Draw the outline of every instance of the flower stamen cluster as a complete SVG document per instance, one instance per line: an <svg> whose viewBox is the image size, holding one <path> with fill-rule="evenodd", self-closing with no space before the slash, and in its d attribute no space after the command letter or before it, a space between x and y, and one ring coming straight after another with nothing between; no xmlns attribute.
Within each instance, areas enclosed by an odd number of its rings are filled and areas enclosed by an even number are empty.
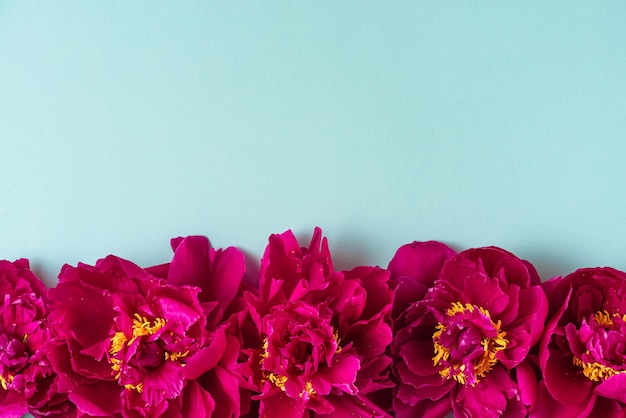
<svg viewBox="0 0 626 418"><path fill-rule="evenodd" d="M497 362L496 354L507 348L506 332L501 329L501 321L493 322L489 313L486 309L470 304L458 302L453 302L447 311L444 323L440 322L436 325L436 330L433 334L433 339L435 355L432 359L435 366L443 366L439 372L440 376L446 379L454 379L460 384L473 386L493 368ZM480 344L474 343L479 339Z"/></svg>
<svg viewBox="0 0 626 418"><path fill-rule="evenodd" d="M582 372L585 377L592 381L597 382L616 375L626 373L626 370L616 370L610 367L601 364L597 362L593 362L589 363L583 361L578 358L573 358L573 364L577 366L582 368ZM587 351L587 356L590 353Z"/></svg>
<svg viewBox="0 0 626 418"><path fill-rule="evenodd" d="M163 329L167 324L167 319L156 317L153 321L135 312L132 322L132 336L129 340L123 331L118 331L111 337L109 351L111 368L115 375L115 379L120 380L123 366L129 362L132 358L124 358L124 349L130 347L139 338L153 336ZM177 352L171 352L164 349L163 359L167 361L177 362L188 355L191 351ZM132 383L126 383L122 385L128 390L134 390L142 394L144 387L144 383L140 381ZM142 354L138 352L135 357ZM184 367L184 363L179 366Z"/></svg>
<svg viewBox="0 0 626 418"><path fill-rule="evenodd" d="M166 320L162 318L157 318L151 323L147 318L135 313L134 316L132 330L133 328L133 337L130 342L132 344L133 340L141 336L147 336L154 335L158 331L163 328L166 324Z"/></svg>
<svg viewBox="0 0 626 418"><path fill-rule="evenodd" d="M610 355L607 351L601 358L597 358L588 348L582 357L574 356L572 360L573 364L581 368L583 375L593 382L599 382L616 375L626 373L625 369L618 370L619 364L611 364L611 359L603 357ZM598 340L605 340L610 333L621 333L620 329L626 321L626 315L611 314L606 310L596 312L590 320L588 326L593 333L602 335Z"/></svg>
<svg viewBox="0 0 626 418"><path fill-rule="evenodd" d="M262 380L270 383L281 390L282 392L286 392L285 385L289 379L288 376L262 370ZM300 399L309 399L318 395L313 386L311 381L305 381L303 390L299 394ZM263 342L260 364L262 367L265 360L269 357L268 348L269 343L266 337ZM340 353L342 349L339 344L341 340L340 339L336 330L333 335L337 347L334 354Z"/></svg>

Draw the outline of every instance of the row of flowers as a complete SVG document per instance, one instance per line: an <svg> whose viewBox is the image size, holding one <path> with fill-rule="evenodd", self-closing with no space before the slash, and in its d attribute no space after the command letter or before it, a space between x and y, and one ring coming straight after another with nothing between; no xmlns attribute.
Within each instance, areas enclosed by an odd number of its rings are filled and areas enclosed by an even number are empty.
<svg viewBox="0 0 626 418"><path fill-rule="evenodd" d="M214 249L206 237L196 236L172 239L173 259L165 264L145 268L111 255L92 265L63 266L56 287L47 290L24 260L0 261L0 417L20 417L25 414L56 417L112 416L117 417L363 417L472 416L623 416L626 402L626 273L610 268L586 268L542 282L533 265L496 246L456 252L439 241L415 242L400 247L386 269L364 265L348 271L335 270L327 242L317 227L308 247L301 247L291 231L270 236L258 273L247 271L244 254L236 248Z"/></svg>

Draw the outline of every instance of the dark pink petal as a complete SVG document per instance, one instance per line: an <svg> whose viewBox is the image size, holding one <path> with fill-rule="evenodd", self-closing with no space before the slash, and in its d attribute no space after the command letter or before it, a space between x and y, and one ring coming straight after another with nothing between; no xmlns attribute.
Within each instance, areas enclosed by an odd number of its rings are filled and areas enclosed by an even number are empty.
<svg viewBox="0 0 626 418"><path fill-rule="evenodd" d="M216 400L214 416L221 417L240 416L240 387L237 376L231 371L227 370L221 366L217 366L212 371L203 376L200 380L203 387L207 389Z"/></svg>
<svg viewBox="0 0 626 418"><path fill-rule="evenodd" d="M500 276L505 277L508 284L515 284L522 288L527 288L533 285L538 285L540 281L535 269L531 264L518 258L513 254L501 248L495 247L484 247L463 251L464 255L467 259L479 261L485 271L489 276L494 277Z"/></svg>
<svg viewBox="0 0 626 418"><path fill-rule="evenodd" d="M303 401L294 399L289 397L283 392L279 390L274 393L273 395L263 398L260 403L259 413L261 418L289 417L298 418L304 417L305 409L305 405Z"/></svg>
<svg viewBox="0 0 626 418"><path fill-rule="evenodd" d="M145 375L143 383L144 384L142 397L148 405L152 405L161 402L165 399L174 399L181 395L185 383L183 377L181 369L181 365L171 361L165 361L161 366L153 370Z"/></svg>
<svg viewBox="0 0 626 418"><path fill-rule="evenodd" d="M367 297L363 312L363 318L371 318L382 312L390 308L393 300L393 292L389 284L390 273L386 270L376 267L363 266L357 267L350 271L344 273L345 281L358 280L365 290Z"/></svg>
<svg viewBox="0 0 626 418"><path fill-rule="evenodd" d="M183 373L187 379L191 380L196 379L208 371L214 368L222 358L227 345L226 331L225 327L220 327L213 333L211 341L209 345L200 349L188 360L183 369Z"/></svg>
<svg viewBox="0 0 626 418"><path fill-rule="evenodd" d="M120 395L123 389L115 382L98 381L91 384L84 384L76 386L69 396L70 400L75 404L80 411L89 416L110 416L120 412L122 407Z"/></svg>
<svg viewBox="0 0 626 418"><path fill-rule="evenodd" d="M168 276L169 272L170 264L169 262L145 268L146 271L153 276L160 279L166 280Z"/></svg>
<svg viewBox="0 0 626 418"><path fill-rule="evenodd" d="M236 295L245 271L245 261L243 253L233 247L222 250L214 250L206 236L190 236L177 242L174 256L169 269L168 282L179 286L186 285L199 287L202 291L199 295L200 302L211 301L219 302L225 310Z"/></svg>
<svg viewBox="0 0 626 418"><path fill-rule="evenodd" d="M423 299L428 288L434 284L444 263L457 253L444 244L436 241L419 242L415 241L413 243L405 245L399 248L390 262L388 268L391 274L391 279L403 289L397 288L394 302L393 317L397 316L412 302Z"/></svg>
<svg viewBox="0 0 626 418"><path fill-rule="evenodd" d="M10 418L22 418L28 411L28 405L26 401L26 397L14 390L4 391L4 389L0 388L0 398L0 416Z"/></svg>
<svg viewBox="0 0 626 418"><path fill-rule="evenodd" d="M520 307L519 314L520 319L526 323L531 337L529 341L529 345L532 346L537 342L542 335L548 312L548 301L543 290L538 286L537 286L526 289L522 289L520 293L519 303Z"/></svg>
<svg viewBox="0 0 626 418"><path fill-rule="evenodd" d="M189 288L187 287L179 288L175 293L172 289L165 286L161 286L152 290L148 296L158 305L164 318L169 322L180 324L187 329L197 322L201 320L201 311L197 309L198 305L193 301L198 301L196 297L198 290L197 288Z"/></svg>
<svg viewBox="0 0 626 418"><path fill-rule="evenodd" d="M561 276L557 276L541 283L541 286L548 298L551 298L552 291L555 289L558 284L562 281L562 277Z"/></svg>
<svg viewBox="0 0 626 418"><path fill-rule="evenodd" d="M568 404L561 403L554 399L547 390L542 380L538 383L537 401L530 411L529 418L567 418L578 417L582 418L588 416L596 400L596 396L590 393L586 398L580 399L580 403Z"/></svg>
<svg viewBox="0 0 626 418"><path fill-rule="evenodd" d="M471 301L474 305L479 306L491 312L498 313L503 311L509 303L509 297L507 289L502 288L503 282L497 277L492 277L482 270L481 260L475 261L465 258L465 251L449 260L443 267L440 277L443 286L447 288L452 288L461 292L464 301Z"/></svg>
<svg viewBox="0 0 626 418"><path fill-rule="evenodd" d="M366 417L384 417L392 418L389 414L373 403L365 397L359 396L329 396L329 401L331 402L334 409L331 414L316 414L321 417L343 418Z"/></svg>
<svg viewBox="0 0 626 418"><path fill-rule="evenodd" d="M398 388L396 396L405 402L413 404L421 399L430 399L437 400L447 395L452 388L456 386L456 381L449 379L444 379L436 372L430 375L420 376L408 371L406 364L401 363L396 365L396 370L402 384Z"/></svg>
<svg viewBox="0 0 626 418"><path fill-rule="evenodd" d="M197 382L192 380L186 386L183 394L182 403L182 408L181 413L182 417L211 417L215 409L216 404L210 393L204 390Z"/></svg>
<svg viewBox="0 0 626 418"><path fill-rule="evenodd" d="M493 370L474 387L470 386L459 386L456 390L456 395L453 399L453 408L455 412L459 417L465 415L469 416L492 417L501 416L507 408L508 400L515 398L517 389L515 384L501 366L496 366Z"/></svg>
<svg viewBox="0 0 626 418"><path fill-rule="evenodd" d="M452 410L452 406L450 397L447 397L434 401L427 399L422 400L413 405L404 403L394 398L394 407L393 409L397 418L414 418L418 417L429 418L445 418Z"/></svg>
<svg viewBox="0 0 626 418"><path fill-rule="evenodd" d="M55 288L50 289L48 294L51 301L58 306L71 306L71 309L65 309L57 315L51 315L50 319L52 323L59 322L56 328L61 328L76 339L85 348L109 339L115 313L111 299L102 297L102 291L86 288L79 282L60 282Z"/></svg>
<svg viewBox="0 0 626 418"><path fill-rule="evenodd" d="M561 352L553 349L549 349L549 354L543 371L545 385L549 393L559 402L566 404L576 405L583 399L587 399L592 387L592 382L584 376L574 370L571 362L566 361Z"/></svg>
<svg viewBox="0 0 626 418"><path fill-rule="evenodd" d="M613 399L598 397L594 405L593 410L587 415L591 418L596 418L615 417L624 418L626 413L626 409L624 408L624 404L617 401Z"/></svg>
<svg viewBox="0 0 626 418"><path fill-rule="evenodd" d="M566 290L561 301L563 301L556 306L558 303L549 303L549 314L550 316L545 326L544 331L539 343L539 364L541 369L544 370L550 354L548 347L553 334L560 320L567 308L568 303L571 296L572 290L571 286L564 287L560 285L561 291Z"/></svg>
<svg viewBox="0 0 626 418"><path fill-rule="evenodd" d="M331 367L326 368L320 371L314 376L313 387L316 388L316 383L320 380L327 382L332 386L337 388L347 393L354 394L357 390L354 384L360 365L360 361L356 356L346 355L340 355L335 357L334 361Z"/></svg>
<svg viewBox="0 0 626 418"><path fill-rule="evenodd" d="M609 378L608 378L599 384L595 389L595 393L601 396L619 401L626 404L626 374L618 374Z"/></svg>
<svg viewBox="0 0 626 418"><path fill-rule="evenodd" d="M399 354L407 368L413 373L419 376L426 376L439 373L433 363L434 350L433 341L422 341L414 340L406 343L401 346Z"/></svg>
<svg viewBox="0 0 626 418"><path fill-rule="evenodd" d="M391 343L392 339L392 332L390 326L384 322L384 318L380 315L378 318L365 322L361 322L356 324L351 327L346 337L347 341L352 341L357 350L359 355L367 359L375 357L383 354Z"/></svg>
<svg viewBox="0 0 626 418"><path fill-rule="evenodd" d="M537 379L533 365L529 360L525 360L516 367L517 381L522 402L526 405L532 405L535 403L537 396Z"/></svg>
<svg viewBox="0 0 626 418"><path fill-rule="evenodd" d="M388 369L391 364L391 357L381 355L363 362L357 376L356 385L360 394L367 394L381 390L395 387L395 384L388 379Z"/></svg>

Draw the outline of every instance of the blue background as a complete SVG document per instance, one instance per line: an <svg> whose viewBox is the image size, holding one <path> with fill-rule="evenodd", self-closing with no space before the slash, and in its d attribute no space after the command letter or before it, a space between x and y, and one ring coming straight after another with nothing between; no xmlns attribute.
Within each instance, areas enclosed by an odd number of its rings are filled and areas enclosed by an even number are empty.
<svg viewBox="0 0 626 418"><path fill-rule="evenodd" d="M207 234L216 247L239 245L254 259L261 256L269 235L291 228L306 245L315 225L323 227L340 268L362 263L385 266L399 246L413 240L439 239L459 249L498 244L535 264L544 279L585 266L609 265L626 270L626 141L626 10L621 2L550 2L533 5L510 2L268 2L13 2L0 0L0 259L27 257L51 285L63 263L92 262L112 252L146 266L170 259L169 238L189 234Z"/></svg>

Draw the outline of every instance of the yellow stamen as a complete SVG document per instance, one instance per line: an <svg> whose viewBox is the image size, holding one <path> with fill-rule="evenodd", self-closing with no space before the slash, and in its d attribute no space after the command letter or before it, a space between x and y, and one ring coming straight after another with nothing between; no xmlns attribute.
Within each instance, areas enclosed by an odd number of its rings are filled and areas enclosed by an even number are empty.
<svg viewBox="0 0 626 418"><path fill-rule="evenodd" d="M594 314L594 320L596 324L602 326L609 327L613 326L613 318L621 317L623 321L626 321L626 315L610 314L605 310L601 312L599 311Z"/></svg>
<svg viewBox="0 0 626 418"><path fill-rule="evenodd" d="M597 362L590 363L584 362L580 359L575 357L573 359L573 364L582 368L582 371L585 376L592 381L600 381L613 376L620 374L626 373L626 370L616 370L609 367L603 365Z"/></svg>
<svg viewBox="0 0 626 418"><path fill-rule="evenodd" d="M8 390L8 385L12 383L15 377L9 374L7 378L3 377L5 376L0 375L0 385L4 390Z"/></svg>
<svg viewBox="0 0 626 418"><path fill-rule="evenodd" d="M288 378L287 376L277 375L273 373L270 373L266 375L266 380L273 384L275 386L279 388L283 391L285 391L285 383L287 382Z"/></svg>
<svg viewBox="0 0 626 418"><path fill-rule="evenodd" d="M316 395L316 391L313 389L312 384L311 382L306 382L304 391L301 394L300 392L300 397L302 398L304 397L304 393L308 393L309 397L312 397Z"/></svg>
<svg viewBox="0 0 626 418"><path fill-rule="evenodd" d="M597 382L616 375L626 373L626 370L616 370L608 366L606 366L598 362L585 362L575 356L572 360L574 365L582 368L582 374L592 381ZM593 319L597 325L609 328L614 327L613 318L620 318L624 321L626 321L626 315L611 314L606 310L602 311L595 312ZM588 356L590 351L585 351Z"/></svg>
<svg viewBox="0 0 626 418"><path fill-rule="evenodd" d="M132 344L134 340L142 336L148 336L153 335L165 326L167 322L164 318L156 318L153 322L135 312L132 327L132 337L129 341L124 332L118 331L114 333L110 340L109 355L110 353L109 361L113 372L115 372L115 379L119 379L121 375L122 360L113 357L118 353L126 346ZM165 358L175 361L182 357L186 356L190 352L182 353L165 353ZM128 389L134 389L141 393L144 384L140 383L137 385L124 385Z"/></svg>
<svg viewBox="0 0 626 418"><path fill-rule="evenodd" d="M127 384L123 386L128 390L135 390L139 393L142 393L143 391L143 387L144 387L143 383L139 383L138 385Z"/></svg>
<svg viewBox="0 0 626 418"><path fill-rule="evenodd" d="M184 352L175 352L173 353L165 352L165 359L167 360L176 361L187 356L189 354L189 350L188 350L183 353Z"/></svg>
<svg viewBox="0 0 626 418"><path fill-rule="evenodd" d="M501 322L499 319L497 323L491 322L492 327L496 332L496 337L492 338L488 337L483 337L480 343L483 352L481 356L473 361L473 373L476 379L473 385L477 383L480 377L484 377L494 367L497 362L496 356L498 352L503 350L507 347L508 341L505 337L507 333L501 329ZM450 349L444 346L439 343L441 334L446 331L446 326L438 322L433 333L434 351L433 364L436 366L450 361ZM466 365L457 363L444 368L439 373L443 378L448 379L452 378L461 384L465 385L469 376L468 370L466 370ZM450 307L445 313L451 317L457 314L472 313L476 310L491 320L490 315L486 309L469 304L463 304L460 302L453 302Z"/></svg>
<svg viewBox="0 0 626 418"><path fill-rule="evenodd" d="M262 349L263 349L261 356L260 354L261 360L260 358L259 364L261 364L265 358L266 358L269 356L268 349L268 341L266 337L263 341Z"/></svg>
<svg viewBox="0 0 626 418"><path fill-rule="evenodd" d="M111 338L111 342L109 352L112 356L119 352L127 341L127 339L123 332L117 331L119 332L115 332L114 336Z"/></svg>
<svg viewBox="0 0 626 418"><path fill-rule="evenodd" d="M145 317L140 316L138 313L135 313L133 321L133 336L131 342L135 339L141 336L148 336L153 335L165 326L167 322L164 318L156 318L152 323Z"/></svg>

